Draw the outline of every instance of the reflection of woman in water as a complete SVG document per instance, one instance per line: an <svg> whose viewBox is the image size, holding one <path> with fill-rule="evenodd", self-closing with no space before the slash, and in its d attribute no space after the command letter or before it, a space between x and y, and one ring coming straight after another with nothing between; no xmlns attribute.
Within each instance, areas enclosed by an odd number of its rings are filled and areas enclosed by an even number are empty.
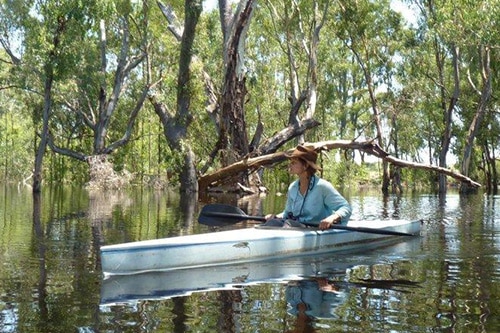
<svg viewBox="0 0 500 333"><path fill-rule="evenodd" d="M287 332L315 332L313 325L314 319L318 318L324 319L335 318L335 308L343 302L344 296L342 292L339 292L338 288L326 278L317 278L310 280L301 280L288 285L286 291L286 297L289 308L289 313L297 316L296 325L295 329Z"/></svg>
<svg viewBox="0 0 500 333"><path fill-rule="evenodd" d="M310 316L306 315L307 305L303 303L299 303L297 306L297 318L296 320L294 329L286 331L285 333L312 333L316 332L316 330L312 324L313 320Z"/></svg>

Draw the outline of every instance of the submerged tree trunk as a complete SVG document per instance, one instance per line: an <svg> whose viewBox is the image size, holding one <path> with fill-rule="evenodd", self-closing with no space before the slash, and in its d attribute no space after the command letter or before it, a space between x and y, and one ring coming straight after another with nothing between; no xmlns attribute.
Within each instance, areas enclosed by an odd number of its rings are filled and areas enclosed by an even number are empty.
<svg viewBox="0 0 500 333"><path fill-rule="evenodd" d="M495 159L490 156L491 155L489 149L487 142L482 145L483 150L482 155L482 164L481 168L485 175L486 181L486 193L490 195L490 194L494 194L495 188L494 174L496 174L495 163Z"/></svg>
<svg viewBox="0 0 500 333"><path fill-rule="evenodd" d="M118 189L124 188L130 183L131 175L125 171L122 173L118 173L114 170L113 165L109 160L109 155L105 154L95 155L87 157L87 161L89 166L89 171L90 179L86 186L89 189L95 190Z"/></svg>
<svg viewBox="0 0 500 333"><path fill-rule="evenodd" d="M202 0L185 0L185 18L184 31L182 36L177 89L177 121L183 125L185 129L180 132L181 136L179 142L173 143L174 147L178 144L183 157L183 164L182 171L180 175L181 191L187 193L193 193L198 192L198 185L196 171L194 154L190 146L187 142L187 130L192 120L191 109L191 87L190 89L191 70L190 66L192 62L193 45L198 21L202 11Z"/></svg>
<svg viewBox="0 0 500 333"><path fill-rule="evenodd" d="M496 161L497 159L495 156L495 148L496 147L492 146L491 152L486 143L485 152L485 153L487 157L487 162L489 167L489 171L491 180L488 187L489 188L488 193L495 195L499 194L498 193L498 186L499 182L497 169L496 165Z"/></svg>

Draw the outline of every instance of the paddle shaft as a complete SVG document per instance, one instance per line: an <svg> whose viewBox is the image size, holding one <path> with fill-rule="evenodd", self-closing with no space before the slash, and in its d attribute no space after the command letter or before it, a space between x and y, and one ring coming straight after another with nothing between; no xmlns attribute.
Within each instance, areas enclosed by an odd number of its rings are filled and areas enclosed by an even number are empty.
<svg viewBox="0 0 500 333"><path fill-rule="evenodd" d="M333 224L330 228L331 229L343 230L359 232L390 235L399 236L414 236L413 234L395 231L390 230L370 228L364 227L352 227L344 225ZM241 213L212 212L207 211L203 213L203 215L213 217L218 217L224 219L231 219L239 221L248 220L252 220L264 222L266 221L266 218L262 216L251 216ZM310 224L302 222L301 223L308 226L317 227L317 225Z"/></svg>
<svg viewBox="0 0 500 333"><path fill-rule="evenodd" d="M238 221L247 220L252 220L265 222L266 221L265 217L259 216L252 216L234 213L216 212L206 212L202 214L206 216L225 218L233 219Z"/></svg>

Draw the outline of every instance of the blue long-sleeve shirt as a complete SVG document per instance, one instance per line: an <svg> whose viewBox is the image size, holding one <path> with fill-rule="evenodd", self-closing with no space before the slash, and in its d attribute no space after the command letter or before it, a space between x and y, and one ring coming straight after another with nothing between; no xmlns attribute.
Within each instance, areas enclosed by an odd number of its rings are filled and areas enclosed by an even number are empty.
<svg viewBox="0 0 500 333"><path fill-rule="evenodd" d="M308 190L305 195L301 194L299 188L299 179L290 184L288 191L286 205L282 214L284 218L288 218L290 211L296 219L298 217L298 222L305 222L309 224L319 225L320 221L336 212L341 218L341 223L346 224L350 217L352 212L351 207L345 198L335 189L331 183L317 176L313 176Z"/></svg>

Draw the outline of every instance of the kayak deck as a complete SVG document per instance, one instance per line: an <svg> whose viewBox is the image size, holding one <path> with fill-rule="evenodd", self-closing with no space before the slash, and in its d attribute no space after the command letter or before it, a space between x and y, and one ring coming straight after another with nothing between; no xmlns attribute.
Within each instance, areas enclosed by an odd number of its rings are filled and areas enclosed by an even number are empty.
<svg viewBox="0 0 500 333"><path fill-rule="evenodd" d="M348 227L373 228L374 233L361 232L331 229L323 231L310 228L305 229L291 228L264 228L258 227L159 239L125 243L101 247L101 262L103 273L108 275L115 274L131 274L149 271L175 269L204 266L218 265L230 262L234 263L259 260L272 257L284 257L309 252L348 251L365 247L369 243L387 240L393 240L396 236L378 234L376 230L389 230L416 235L420 233L421 220L384 220L380 221L349 221Z"/></svg>

